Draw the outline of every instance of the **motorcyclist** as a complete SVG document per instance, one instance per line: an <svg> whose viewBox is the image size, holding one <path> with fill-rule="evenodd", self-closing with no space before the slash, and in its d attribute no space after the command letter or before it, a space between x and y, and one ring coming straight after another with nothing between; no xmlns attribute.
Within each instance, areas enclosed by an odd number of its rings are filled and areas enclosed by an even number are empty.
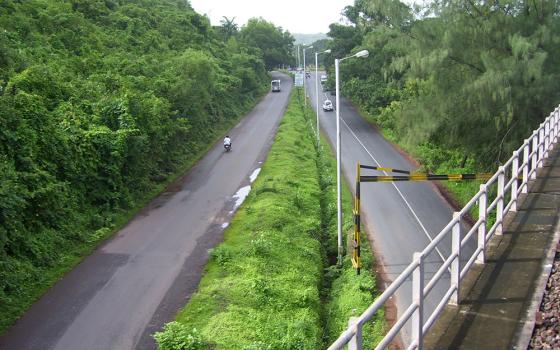
<svg viewBox="0 0 560 350"><path fill-rule="evenodd" d="M230 135L226 135L226 137L224 139L223 143L225 148L230 147L231 149L231 146L232 142L230 137L228 136Z"/></svg>

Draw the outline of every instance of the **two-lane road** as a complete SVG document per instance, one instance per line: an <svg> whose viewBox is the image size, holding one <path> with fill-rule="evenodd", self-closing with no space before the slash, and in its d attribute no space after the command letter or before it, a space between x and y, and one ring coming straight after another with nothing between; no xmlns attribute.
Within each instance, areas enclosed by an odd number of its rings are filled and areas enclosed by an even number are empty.
<svg viewBox="0 0 560 350"><path fill-rule="evenodd" d="M0 340L1 350L70 350L147 349L156 347L150 335L168 322L196 289L207 258L207 250L222 240L223 228L228 221L235 204L233 196L240 187L248 184L250 175L265 158L287 104L292 84L291 79L285 75L274 73L274 78L282 80L282 92L268 94L229 134L233 141L232 152L224 153L221 141L183 178L156 199L111 239L103 244L45 294Z"/></svg>
<svg viewBox="0 0 560 350"><path fill-rule="evenodd" d="M431 184L424 182L398 183L364 183L361 187L361 200L362 218L373 244L377 258L384 270L384 279L389 282L396 278L412 260L413 253L422 251L452 218L452 209ZM414 165L400 153L360 116L353 106L341 96L339 105L341 120L341 153L343 174L354 190L357 163L406 170L414 170ZM321 128L328 138L331 145L336 145L336 111L324 112L321 107L324 100L328 98L335 104L335 97L324 91L319 85L319 112ZM431 278L434 272L441 264L443 255L446 259L449 255L449 240L444 240L438 252L434 252L427 257L426 278ZM441 299L449 285L449 274L445 274L442 280L431 293L425 306L426 314L430 313ZM409 280L397 293L397 307L400 315L411 303L411 284ZM312 105L315 109L315 74L307 80L306 89ZM361 175L387 175L379 172L363 170ZM467 246L464 250L471 250L472 246ZM346 216L345 221L352 220Z"/></svg>

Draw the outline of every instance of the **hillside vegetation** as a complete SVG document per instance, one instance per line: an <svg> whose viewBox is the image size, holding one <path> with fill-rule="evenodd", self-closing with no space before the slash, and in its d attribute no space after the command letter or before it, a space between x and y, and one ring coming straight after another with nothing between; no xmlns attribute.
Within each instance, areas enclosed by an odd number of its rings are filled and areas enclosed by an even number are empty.
<svg viewBox="0 0 560 350"><path fill-rule="evenodd" d="M503 163L560 101L560 7L558 1L501 0L497 1L468 1L458 0L425 2L422 6L411 7L399 0L355 0L353 5L345 8L344 15L352 25L331 24L329 34L332 53L325 61L332 67L333 58L340 58L362 49L369 49L370 58L347 60L341 66L342 91L374 122L381 128L387 137L403 146L418 158L426 170L434 172L494 170L499 163Z"/></svg>
<svg viewBox="0 0 560 350"><path fill-rule="evenodd" d="M0 332L10 325L20 313L82 255L110 233L175 174L189 166L229 127L253 105L266 89L268 76L265 68L286 58L292 49L293 38L286 32L263 20L254 20L245 28L212 28L206 18L194 12L186 0L0 0ZM263 32L282 38L282 43L275 43L275 55L263 53L271 46Z"/></svg>
<svg viewBox="0 0 560 350"><path fill-rule="evenodd" d="M302 92L299 88L294 92L266 162L248 197L225 232L224 242L211 251L210 259L198 290L179 314L176 322L168 323L164 331L155 335L160 350L201 349L268 349L272 350L307 349L325 349L345 329L350 316L360 314L370 305L376 294L375 277L372 271L372 257L367 239L363 238L362 246L363 268L361 275L357 275L348 257L341 268L334 265L337 253L335 191L336 187L335 162L327 145L321 152L316 147L316 138L309 124L314 115L310 107L304 116ZM383 315L379 314L375 323L369 323L364 332L366 347L371 347L383 330ZM347 219L345 231L352 226L350 192L344 188L344 207Z"/></svg>

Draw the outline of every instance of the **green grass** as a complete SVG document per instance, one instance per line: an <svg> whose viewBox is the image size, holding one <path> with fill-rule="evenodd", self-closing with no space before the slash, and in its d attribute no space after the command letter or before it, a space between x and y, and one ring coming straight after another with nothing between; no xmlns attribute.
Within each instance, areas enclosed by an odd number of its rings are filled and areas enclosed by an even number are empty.
<svg viewBox="0 0 560 350"><path fill-rule="evenodd" d="M332 155L326 147L321 153L317 151L309 119L304 118L300 89L294 91L274 143L249 196L236 214L224 235L224 242L211 251L210 259L197 291L177 316L176 323L169 324L166 331L155 334L161 349L201 349L210 347L217 349L323 349L345 328L349 315L363 311L373 300L375 293L375 279L371 273L372 260L367 240L363 240L364 271L357 277L347 258L342 268L328 267L336 255L335 169ZM375 326L366 330L367 345L380 333L383 323L381 319ZM348 189L344 189L344 205L347 216L350 212L352 202ZM196 345L178 346L178 339L197 339ZM351 216L346 217L345 229L351 227ZM307 116L315 115L307 110Z"/></svg>
<svg viewBox="0 0 560 350"><path fill-rule="evenodd" d="M353 316L359 316L374 300L378 293L376 286L376 277L374 271L374 259L366 233L362 231L361 240L361 248L362 268L359 276L353 268L349 255L345 257L342 268L330 267L325 274L325 284L328 285L325 307L326 317L326 327L325 331L326 345L334 342L347 327L349 318ZM321 170L323 174L329 174L324 182L330 183L324 190L325 202L330 203L326 230L330 236L328 241L333 243L330 249L330 256L336 255L337 230L336 211L334 204L336 200L336 162L332 152L328 146L323 146ZM370 349L381 340L382 336L385 332L384 310L382 309L376 315L373 320L367 323L363 330L364 349ZM347 184L343 182L342 192L343 218L343 231L347 233L347 239L351 241L353 234L353 221L352 217L353 199ZM322 137L322 145L328 145L327 141Z"/></svg>
<svg viewBox="0 0 560 350"><path fill-rule="evenodd" d="M60 242L60 250L56 261L51 266L37 267L26 261L21 261L8 257L5 264L12 270L7 273L17 277L13 281L13 288L17 297L10 297L8 302L3 303L0 309L0 334L4 333L21 315L51 287L97 248L102 242L111 237L125 225L143 208L163 191L170 184L184 174L213 147L214 142L210 142L190 157L180 168L161 183L154 184L151 190L138 199L133 207L127 210L121 210L113 212L108 225L86 235L89 238L85 241L80 240ZM253 106L240 113L238 118L231 120L217 128L213 132L214 140L218 140L250 110ZM83 213L81 219L87 221L91 220L88 213ZM264 85L260 94L264 95L268 90L268 85ZM81 223L74 223L77 230L82 230ZM0 269L4 266L0 260Z"/></svg>

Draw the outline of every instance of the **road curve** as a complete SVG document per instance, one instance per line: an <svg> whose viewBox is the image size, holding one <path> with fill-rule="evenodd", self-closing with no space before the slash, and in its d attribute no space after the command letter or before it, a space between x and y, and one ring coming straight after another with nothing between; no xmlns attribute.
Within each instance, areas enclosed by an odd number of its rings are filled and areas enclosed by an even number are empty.
<svg viewBox="0 0 560 350"><path fill-rule="evenodd" d="M282 92L269 94L229 133L234 143L231 153L224 153L221 142L217 143L207 155L183 177L153 201L111 239L100 246L54 286L12 327L0 339L0 349L4 350L133 349L152 349L156 346L150 335L168 322L196 289L207 259L207 251L222 240L223 228L231 216L236 203L233 196L239 188L250 183L249 176L264 161L287 104L292 82L287 75L273 73L274 78L282 80Z"/></svg>
<svg viewBox="0 0 560 350"><path fill-rule="evenodd" d="M362 220L373 244L377 260L383 268L382 277L388 283L395 279L411 262L413 253L422 251L451 219L453 210L432 185L426 182L402 182L398 183L364 183L361 187L361 200ZM340 101L340 114L342 171L353 192L357 163L407 170L414 170L415 166L387 141L367 122L363 119L352 105L341 96ZM320 126L332 145L336 145L336 111L324 112L321 107L324 100L328 98L335 104L335 97L325 91L319 86L319 108ZM440 256L437 251L426 257L427 265L425 270L426 282L441 265L443 257L448 258L450 251L450 239L446 239L438 245ZM445 274L429 296L425 308L425 320L442 298L450 283L449 274ZM411 281L409 280L398 290L396 303L399 315L411 304ZM307 80L306 87L312 106L316 108L315 91L315 74ZM369 170L363 171L361 175L387 175L383 173ZM464 248L465 254L472 253L474 245L470 243ZM352 217L345 217L343 221L351 221ZM408 335L409 326L403 329Z"/></svg>

